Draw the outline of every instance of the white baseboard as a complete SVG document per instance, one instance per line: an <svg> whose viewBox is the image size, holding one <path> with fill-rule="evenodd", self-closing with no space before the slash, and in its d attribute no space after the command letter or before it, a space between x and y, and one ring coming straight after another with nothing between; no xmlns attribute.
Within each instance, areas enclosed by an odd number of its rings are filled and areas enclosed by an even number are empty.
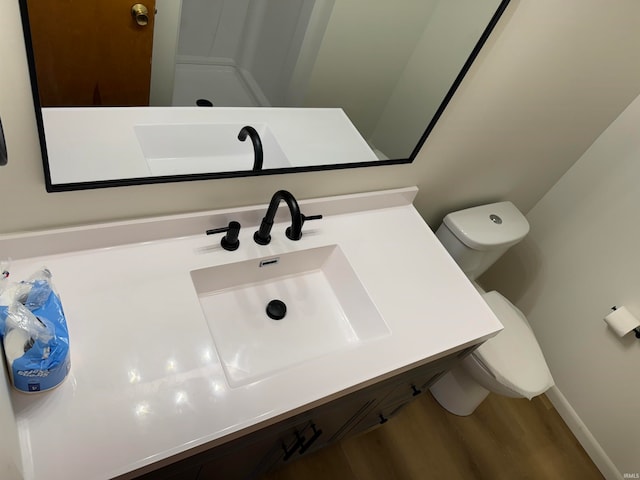
<svg viewBox="0 0 640 480"><path fill-rule="evenodd" d="M596 466L607 480L618 480L623 477L611 460L562 393L556 385L546 392L547 396L578 441L592 460Z"/></svg>

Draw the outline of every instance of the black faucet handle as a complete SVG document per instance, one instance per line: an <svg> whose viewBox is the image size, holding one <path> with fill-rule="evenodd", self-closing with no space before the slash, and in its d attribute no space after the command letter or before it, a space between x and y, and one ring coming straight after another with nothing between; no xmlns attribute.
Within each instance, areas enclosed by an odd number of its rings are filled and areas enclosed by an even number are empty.
<svg viewBox="0 0 640 480"><path fill-rule="evenodd" d="M323 215L316 215L306 216L303 214L301 214L303 226L304 224L304 222L308 220L315 220L322 219L323 217Z"/></svg>
<svg viewBox="0 0 640 480"><path fill-rule="evenodd" d="M295 239L292 235L292 231L291 227L288 227L285 232L285 233L287 237L288 238L292 240L299 240L302 236L302 227L307 220L316 220L321 219L324 217L321 215L315 215L307 216L301 213L300 216L301 220L301 224L300 235L296 238Z"/></svg>
<svg viewBox="0 0 640 480"><path fill-rule="evenodd" d="M207 230L205 233L209 235L221 233L227 233L222 239L220 243L225 250L232 251L236 250L239 246L240 243L238 239L239 234L241 226L239 222L235 221L231 221L227 227L225 227Z"/></svg>

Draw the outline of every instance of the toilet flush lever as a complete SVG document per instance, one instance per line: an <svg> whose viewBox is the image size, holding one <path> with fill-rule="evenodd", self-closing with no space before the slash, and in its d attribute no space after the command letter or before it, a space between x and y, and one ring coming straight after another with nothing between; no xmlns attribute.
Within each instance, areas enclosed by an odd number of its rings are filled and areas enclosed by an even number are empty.
<svg viewBox="0 0 640 480"><path fill-rule="evenodd" d="M223 248L228 251L233 251L238 248L240 243L238 239L239 234L241 226L239 222L235 221L230 221L227 227L225 227L207 230L205 233L209 235L221 233L227 233L222 239L220 243Z"/></svg>

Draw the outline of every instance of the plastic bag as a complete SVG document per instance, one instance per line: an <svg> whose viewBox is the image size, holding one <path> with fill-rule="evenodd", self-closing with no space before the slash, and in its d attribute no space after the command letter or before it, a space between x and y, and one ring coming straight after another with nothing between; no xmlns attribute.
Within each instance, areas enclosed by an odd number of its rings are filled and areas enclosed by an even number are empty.
<svg viewBox="0 0 640 480"><path fill-rule="evenodd" d="M14 283L0 280L0 332L11 379L15 388L24 392L35 392L49 390L63 381L70 369L68 328L60 299L54 289L49 270L41 269L24 282Z"/></svg>

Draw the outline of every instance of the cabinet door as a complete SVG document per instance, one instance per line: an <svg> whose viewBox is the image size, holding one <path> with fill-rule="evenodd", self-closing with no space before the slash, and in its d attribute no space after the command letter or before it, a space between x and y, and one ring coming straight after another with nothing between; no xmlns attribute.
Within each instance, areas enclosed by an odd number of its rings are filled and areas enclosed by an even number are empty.
<svg viewBox="0 0 640 480"><path fill-rule="evenodd" d="M363 392L356 392L336 401L317 409L312 412L312 421L317 425L316 429L321 429L322 433L313 444L310 444L307 448L303 448L301 452L303 454L307 452L316 450L322 447L340 440L350 429L357 422L368 412L377 399L370 397L370 392L365 391L363 396Z"/></svg>
<svg viewBox="0 0 640 480"><path fill-rule="evenodd" d="M311 442L316 441L319 431L313 421L305 421L304 423L296 426L284 432L280 435L272 439L271 445L262 459L258 467L258 472L262 474L294 461L300 457L300 450Z"/></svg>
<svg viewBox="0 0 640 480"><path fill-rule="evenodd" d="M298 459L302 456L319 449L338 440L353 424L358 422L369 410L374 401L360 392L357 392L310 411L308 421L304 424L299 426L287 436L277 440L272 451L268 454L262 465L261 471L273 470Z"/></svg>
<svg viewBox="0 0 640 480"><path fill-rule="evenodd" d="M393 383L383 390L379 392L384 394L379 396L380 400L376 401L364 417L359 420L346 434L353 435L376 428L385 423L404 406L412 401L421 391L416 388L411 382L407 383L403 382L399 384Z"/></svg>
<svg viewBox="0 0 640 480"><path fill-rule="evenodd" d="M355 424L345 434L353 435L376 428L385 423L405 406L412 401L419 395L427 391L430 386L456 362L457 356L445 358L420 366L382 382L370 388L370 394L378 399L368 413Z"/></svg>
<svg viewBox="0 0 640 480"><path fill-rule="evenodd" d="M426 391L431 384L460 358L471 352L475 346L463 351L418 367L344 396L224 444L175 463L141 478L152 480L215 480L219 479L232 480L254 479L275 468L352 434L358 433L383 424L416 396Z"/></svg>
<svg viewBox="0 0 640 480"><path fill-rule="evenodd" d="M241 480L257 478L259 475L257 471L259 466L259 461L267 450L271 448L272 440L264 440L259 442L249 443L243 448L230 451L226 453L209 459L202 464L197 480L217 480L221 479L230 480Z"/></svg>
<svg viewBox="0 0 640 480"><path fill-rule="evenodd" d="M276 424L237 440L231 448L224 447L216 449L218 453L204 461L197 480L244 480L258 478L274 465L286 458L293 457L300 445L305 441L310 422L305 414Z"/></svg>
<svg viewBox="0 0 640 480"><path fill-rule="evenodd" d="M182 463L178 465L171 465L162 469L137 477L136 480L197 480L201 465L198 463L193 463L189 465Z"/></svg>

